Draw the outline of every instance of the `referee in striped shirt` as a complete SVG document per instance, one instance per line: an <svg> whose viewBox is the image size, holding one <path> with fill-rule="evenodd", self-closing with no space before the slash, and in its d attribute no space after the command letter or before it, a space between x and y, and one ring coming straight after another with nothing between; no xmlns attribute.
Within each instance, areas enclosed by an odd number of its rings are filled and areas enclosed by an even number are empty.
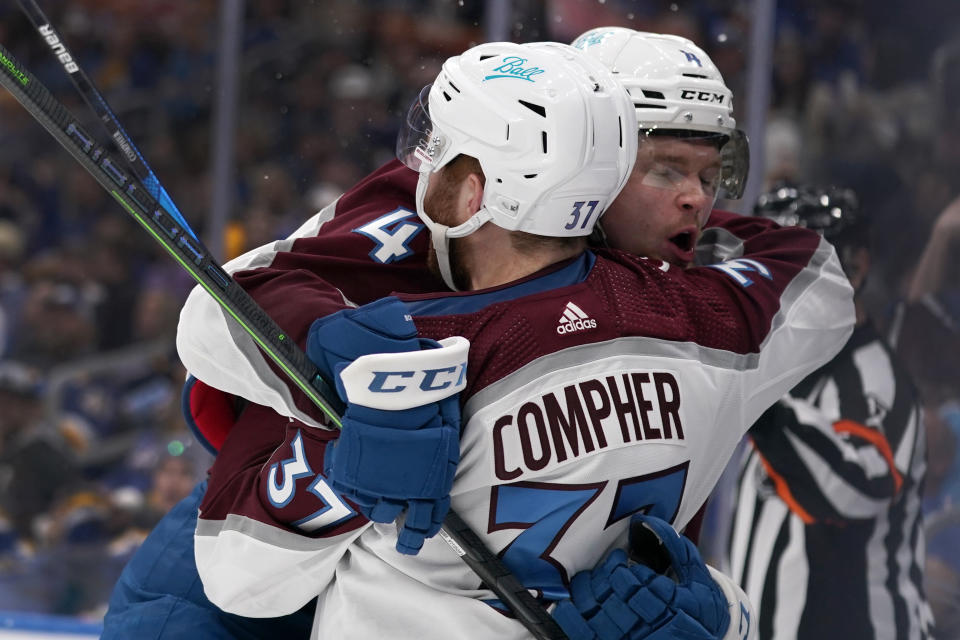
<svg viewBox="0 0 960 640"><path fill-rule="evenodd" d="M924 541L921 514L921 496L926 466L926 446L920 408L914 387L868 318L857 295L857 326L845 348L830 362L812 374L762 416L749 432L751 444L740 472L728 552L732 578L742 586L757 609L760 640L921 640L932 637L933 618L923 590ZM760 197L754 212L785 224L816 228L836 247L850 282L859 294L869 269L866 226L850 190L783 187Z"/></svg>

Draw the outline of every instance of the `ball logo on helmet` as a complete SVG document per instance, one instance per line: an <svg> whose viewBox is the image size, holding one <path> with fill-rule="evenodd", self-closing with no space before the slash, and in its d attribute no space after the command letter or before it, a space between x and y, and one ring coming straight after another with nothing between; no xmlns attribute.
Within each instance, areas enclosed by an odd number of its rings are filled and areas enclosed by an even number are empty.
<svg viewBox="0 0 960 640"><path fill-rule="evenodd" d="M525 80L531 82L536 82L532 78L537 75L545 73L545 70L535 66L524 67L528 59L517 56L507 56L502 59L502 64L491 71L500 72L485 76L484 81L499 78L511 78Z"/></svg>

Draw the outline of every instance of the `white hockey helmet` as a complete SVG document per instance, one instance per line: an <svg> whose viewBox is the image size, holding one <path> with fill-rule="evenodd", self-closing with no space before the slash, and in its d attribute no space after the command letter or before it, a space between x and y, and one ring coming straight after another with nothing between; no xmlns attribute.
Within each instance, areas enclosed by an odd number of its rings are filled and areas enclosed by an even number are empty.
<svg viewBox="0 0 960 640"><path fill-rule="evenodd" d="M601 27L584 32L572 44L599 60L610 69L631 95L636 109L639 131L648 135L669 134L697 137L721 136L721 186L729 198L739 198L743 192L749 168L749 146L745 134L737 128L733 113L732 94L714 63L704 51L690 40L679 36L636 31L621 27Z"/></svg>
<svg viewBox="0 0 960 640"><path fill-rule="evenodd" d="M424 89L412 105L397 141L397 155L405 164L421 173L417 196L418 213L430 229L444 279L452 287L447 252L448 238L465 237L489 221L505 229L552 237L589 236L598 218L625 185L637 156L636 115L629 95L601 63L567 44L545 43L485 43L447 60L434 83ZM431 220L423 210L423 197L430 176L462 153L477 158L486 178L481 209L466 222L450 229Z"/></svg>

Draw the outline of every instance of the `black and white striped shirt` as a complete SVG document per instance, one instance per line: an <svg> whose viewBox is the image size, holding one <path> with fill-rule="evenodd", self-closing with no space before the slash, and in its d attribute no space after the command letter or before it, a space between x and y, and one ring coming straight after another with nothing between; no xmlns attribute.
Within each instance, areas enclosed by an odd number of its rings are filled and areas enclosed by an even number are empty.
<svg viewBox="0 0 960 640"><path fill-rule="evenodd" d="M741 469L729 547L730 571L757 607L761 640L859 640L874 639L921 640L931 637L932 616L923 591L924 541L921 514L921 493L926 468L924 432L915 390L871 324L858 327L840 354L793 389L786 397L768 410L750 430L752 445Z"/></svg>

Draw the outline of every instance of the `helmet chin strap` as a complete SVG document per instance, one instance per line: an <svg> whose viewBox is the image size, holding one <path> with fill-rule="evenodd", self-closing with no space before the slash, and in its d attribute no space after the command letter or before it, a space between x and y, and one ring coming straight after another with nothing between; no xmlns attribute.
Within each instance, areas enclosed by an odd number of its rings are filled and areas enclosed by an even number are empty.
<svg viewBox="0 0 960 640"><path fill-rule="evenodd" d="M459 291L453 278L449 252L449 239L465 237L471 234L492 218L491 214L484 206L467 220L463 223L454 227L450 227L434 221L426 213L424 207L424 200L431 173L427 171L420 171L416 192L416 204L418 216L427 227L431 235L431 242L436 254L438 266L443 280L448 287L454 291Z"/></svg>

